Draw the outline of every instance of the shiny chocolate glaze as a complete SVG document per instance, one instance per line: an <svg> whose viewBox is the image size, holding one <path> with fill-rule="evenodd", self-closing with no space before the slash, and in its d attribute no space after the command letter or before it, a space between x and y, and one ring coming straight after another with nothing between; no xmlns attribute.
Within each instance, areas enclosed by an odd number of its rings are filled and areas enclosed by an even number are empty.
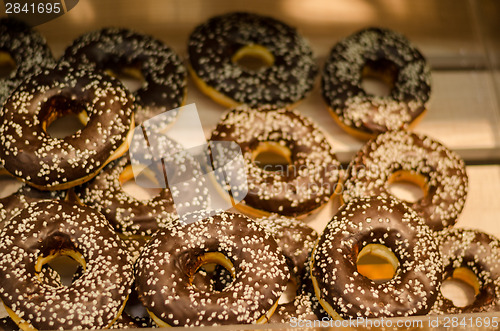
<svg viewBox="0 0 500 331"><path fill-rule="evenodd" d="M440 234L440 248L444 266L443 281L452 276L455 269L463 267L469 269L476 276L479 283L479 293L477 293L474 300L470 305L463 307L457 307L440 292L431 312L438 314L456 314L475 313L493 311L500 311L500 242L497 238L477 230L460 229L456 228L443 230Z"/></svg>
<svg viewBox="0 0 500 331"><path fill-rule="evenodd" d="M286 261L274 238L257 223L242 215L224 212L181 227L171 227L159 230L152 238L136 263L136 284L139 297L147 309L164 322L171 326L202 326L220 324L229 324L254 323L260 319L273 307L284 290L289 277L289 273ZM203 263L203 255L215 252L219 252L231 262L234 268L234 281L221 291L216 291L198 288L191 283L191 279L196 271Z"/></svg>
<svg viewBox="0 0 500 331"><path fill-rule="evenodd" d="M422 315L428 313L438 295L442 277L442 263L438 241L433 233L415 212L406 205L390 197L379 196L373 197L353 199L343 206L328 224L314 249L311 265L311 273L317 284L316 295L323 301L327 303L343 318L367 317L368 318ZM381 244L390 249L399 260L399 265L392 279L382 283L374 281L357 272L358 253L368 244Z"/></svg>

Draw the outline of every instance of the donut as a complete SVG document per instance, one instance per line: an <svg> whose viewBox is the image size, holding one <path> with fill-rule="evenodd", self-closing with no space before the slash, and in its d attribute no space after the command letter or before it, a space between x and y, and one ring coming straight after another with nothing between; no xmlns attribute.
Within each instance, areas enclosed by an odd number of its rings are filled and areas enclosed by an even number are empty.
<svg viewBox="0 0 500 331"><path fill-rule="evenodd" d="M245 324L266 322L277 306L278 299L284 290L289 277L286 261L273 237L254 221L242 215L224 212L220 213L180 227L171 226L160 230L153 236L136 263L136 287L140 299L158 326L200 326L226 324ZM232 274L233 282L222 291L214 291L199 289L192 285L192 279L198 268L208 263L215 263L224 267Z"/></svg>
<svg viewBox="0 0 500 331"><path fill-rule="evenodd" d="M77 194L81 202L94 208L105 215L109 222L122 237L141 236L150 236L160 228L179 219L178 211L185 213L208 209L209 198L207 186L201 172L199 165L189 153L185 153L181 145L165 136L158 136L153 146L154 162L141 172L151 180L156 181L157 187L164 186L157 195L147 200L140 200L131 196L123 190L122 184L128 180L135 179L137 184L141 185L141 178L135 176L132 163L128 154L108 165L91 181L76 189ZM130 148L133 151L139 151L141 143L134 140ZM168 167L166 180L163 166ZM169 179L176 179L169 185ZM157 178L158 174L162 178Z"/></svg>
<svg viewBox="0 0 500 331"><path fill-rule="evenodd" d="M40 282L49 286L57 288L63 286L59 273L47 264L42 266L41 271L38 273L38 277Z"/></svg>
<svg viewBox="0 0 500 331"><path fill-rule="evenodd" d="M299 102L312 90L318 70L312 51L307 41L293 28L273 18L250 13L234 12L214 17L197 27L190 36L188 42L189 70L194 81L200 90L224 106L233 107L243 104L247 104L254 107L269 104L281 107L293 105ZM260 59L268 66L253 70L239 65L238 61L248 56Z"/></svg>
<svg viewBox="0 0 500 331"><path fill-rule="evenodd" d="M86 70L65 65L61 65L53 70L46 70L39 74L31 77L20 85L7 100L0 112L0 156L7 171L35 188L42 190L63 190L89 180L108 163L123 154L128 148L128 144L134 125L133 116L133 98L118 81L110 77ZM64 138L53 138L47 132L47 127L57 118L68 113L74 113L84 117L85 127L71 135Z"/></svg>
<svg viewBox="0 0 500 331"><path fill-rule="evenodd" d="M147 328L156 327L153 321L149 315L146 309L142 304L138 297L138 293L135 289L135 283L134 283L130 294L125 307L121 316L119 317L124 317L121 319L122 323L124 321L130 324L131 320L136 324L136 328ZM120 318L114 325L116 328L120 328L116 324L120 322Z"/></svg>
<svg viewBox="0 0 500 331"><path fill-rule="evenodd" d="M135 118L135 123L138 124L161 113L180 107L184 102L186 95L186 70L179 56L169 47L159 40L151 36L121 28L105 28L82 35L76 39L65 51L62 60L81 65L89 65L102 70L110 70L114 73L125 73L128 69L129 74L144 78L141 87L133 93L136 101Z"/></svg>
<svg viewBox="0 0 500 331"><path fill-rule="evenodd" d="M269 323L289 323L292 318L296 318L300 320L318 320L327 314L318 315L317 311L320 307L319 302L315 300L314 291L307 290L307 284L311 284L310 277L310 273L306 270L311 252L318 238L318 233L301 221L276 215L272 216L255 220L265 229L272 234L286 259L291 276L291 281L295 283L297 291L295 296L290 302L278 305L276 310L269 320Z"/></svg>
<svg viewBox="0 0 500 331"><path fill-rule="evenodd" d="M332 116L342 129L353 136L363 140L368 140L383 132L390 130L408 129L416 125L426 113L426 106L431 90L430 69L425 59L418 49L404 36L391 30L379 28L367 28L351 35L337 43L332 49L326 61L322 75L322 94ZM373 95L365 91L361 84L364 77L380 77L391 87L390 94L386 96Z"/></svg>
<svg viewBox="0 0 500 331"><path fill-rule="evenodd" d="M132 262L135 264L145 246L146 246L150 238L149 236L140 236L124 237L122 236L121 238L128 252Z"/></svg>
<svg viewBox="0 0 500 331"><path fill-rule="evenodd" d="M0 233L0 278L5 279L0 290L0 296L11 318L23 329L67 329L80 328L87 329L104 328L113 324L123 309L133 280L133 269L122 243L102 215L87 207L60 201L41 201L34 203L9 220ZM38 275L43 265L59 255L68 255L83 266L83 273L70 287L54 287L41 282Z"/></svg>
<svg viewBox="0 0 500 331"><path fill-rule="evenodd" d="M53 66L55 61L45 39L37 32L33 30L26 24L18 20L10 18L0 18L0 63L5 63L9 64L14 68L7 77L0 77L0 107L16 87L27 78L43 68Z"/></svg>
<svg viewBox="0 0 500 331"><path fill-rule="evenodd" d="M340 165L330 145L322 132L311 120L302 116L296 111L265 106L258 108L254 108L244 105L229 111L218 124L211 136L211 141L234 141L240 146L243 157L245 161L246 169L236 169L226 170L235 174L227 175L236 178L245 178L248 183L248 193L236 207L241 211L255 217L263 217L275 213L290 217L302 217L315 211L326 203L334 193L338 182ZM285 157L289 162L288 166L277 171L261 168L255 160L259 153L265 151L271 151ZM214 168L218 169L217 160L214 160Z"/></svg>
<svg viewBox="0 0 500 331"><path fill-rule="evenodd" d="M468 188L468 180L464 162L458 155L430 137L420 134L403 131L386 132L366 143L356 155L349 165L344 179L342 196L343 202L348 202L357 197L384 194L389 194L389 187L393 182L404 181L411 182L421 187L424 195L421 199L409 204L411 208L418 212L432 230L438 231L455 224L465 204Z"/></svg>
<svg viewBox="0 0 500 331"><path fill-rule="evenodd" d="M444 281L450 278L459 279L474 286L475 293L475 297L472 303L464 307L457 307L440 292L430 313L441 314L458 314L475 313L493 311L500 311L500 241L495 237L479 231L466 229L450 228L440 233L440 249L443 261L444 272L442 280Z"/></svg>
<svg viewBox="0 0 500 331"><path fill-rule="evenodd" d="M442 263L438 243L429 227L425 225L416 212L400 201L385 196L354 199L342 206L326 227L313 251L311 262L311 274L316 295L324 309L334 318L365 318L398 317L426 314L431 308L438 294L442 276ZM382 283L374 281L357 272L357 262L364 247L385 247L395 270L394 277Z"/></svg>

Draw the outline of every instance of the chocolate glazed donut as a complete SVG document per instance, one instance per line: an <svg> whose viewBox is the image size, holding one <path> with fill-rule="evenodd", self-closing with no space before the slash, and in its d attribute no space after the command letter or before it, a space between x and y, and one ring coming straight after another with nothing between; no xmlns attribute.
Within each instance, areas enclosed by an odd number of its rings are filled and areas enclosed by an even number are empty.
<svg viewBox="0 0 500 331"><path fill-rule="evenodd" d="M190 36L188 44L188 51L191 75L200 89L218 102L228 107L233 107L243 104L247 104L254 107L270 104L280 107L291 106L302 100L312 89L318 69L310 47L306 40L293 28L275 19L250 13L235 12L214 17L197 27ZM237 64L238 59L246 55L257 56L265 61L270 67L255 70L249 70Z"/></svg>
<svg viewBox="0 0 500 331"><path fill-rule="evenodd" d="M143 251L136 264L136 288L141 300L158 326L202 326L224 324L260 323L265 322L277 306L278 299L286 287L289 274L285 259L273 237L255 222L242 215L223 212L218 214L178 228L174 226L159 230L153 237ZM194 273L206 263L215 263L221 265L231 273L234 282L221 291L214 291L196 288L192 283Z"/></svg>
<svg viewBox="0 0 500 331"><path fill-rule="evenodd" d="M431 312L439 314L451 314L474 313L493 311L500 311L500 240L482 232L474 230L458 229L448 229L440 233L440 248L444 266L443 281L451 277L462 280L467 283L472 283L475 291L475 296L474 300L471 304L464 307L457 307L440 292Z"/></svg>
<svg viewBox="0 0 500 331"><path fill-rule="evenodd" d="M4 59L8 61L13 61L12 66L16 68L11 72L9 76L0 79L0 108L11 93L21 82L43 68L54 66L55 61L45 39L38 33L22 22L11 18L0 18L0 61L2 61L2 52L11 57Z"/></svg>
<svg viewBox="0 0 500 331"><path fill-rule="evenodd" d="M390 184L397 181L405 181L412 182L421 187L425 195L419 200L408 204L413 209L419 213L431 230L438 231L454 225L465 204L468 188L468 179L464 162L457 154L431 138L424 135L403 131L386 132L366 143L350 163L344 181L342 197L344 202L348 202L358 197L383 194L390 194L389 189Z"/></svg>
<svg viewBox="0 0 500 331"><path fill-rule="evenodd" d="M378 134L390 130L406 129L414 125L422 118L426 111L426 104L429 98L431 88L430 83L430 69L424 57L403 35L386 29L376 28L366 28L346 38L335 45L326 61L322 76L322 91L323 97L329 108L331 115L344 130L355 137L366 140L374 137ZM367 93L361 85L363 77L378 76L391 86L390 96L377 96Z"/></svg>
<svg viewBox="0 0 500 331"><path fill-rule="evenodd" d="M421 315L426 314L431 308L438 295L442 277L442 263L438 243L430 230L415 212L404 204L390 197L379 196L374 197L354 199L340 208L338 212L328 224L320 238L313 252L311 264L311 273L316 294L323 308L333 317L351 318L362 317L370 318ZM388 247L398 260L394 277L386 282L378 283L358 273L357 268L358 253L369 244L379 244Z"/></svg>
<svg viewBox="0 0 500 331"><path fill-rule="evenodd" d="M62 190L82 183L89 180L108 163L123 154L128 147L127 140L134 126L133 117L133 98L116 79L90 71L63 65L53 70L47 70L23 82L9 97L0 113L0 157L4 162L5 169L11 174L21 179L30 185L42 190ZM75 113L83 117L86 126L72 135L62 138L53 138L45 131L52 121L68 113Z"/></svg>
<svg viewBox="0 0 500 331"><path fill-rule="evenodd" d="M55 201L41 201L32 204L8 221L0 233L0 278L5 280L0 291L0 296L10 315L22 329L67 329L80 328L84 329L103 328L110 326L120 314L128 297L133 279L133 269L122 242L113 231L104 217L90 208L65 202ZM68 255L83 266L83 274L68 287L55 287L49 284L42 283L38 275L41 271L43 266L58 255Z"/></svg>
<svg viewBox="0 0 500 331"><path fill-rule="evenodd" d="M271 107L251 108L247 106L242 106L228 112L219 123L211 137L211 141L234 141L240 146L247 169L233 169L246 171L246 177L248 181L248 194L236 207L243 212L257 217L268 216L273 213L291 217L304 216L313 212L328 202L337 187L340 165L331 146L322 132L312 121L295 111ZM262 151L273 151L286 157L289 162L288 168L274 171L259 167L255 160L256 156ZM236 173L229 176L236 178L242 178L241 174Z"/></svg>
<svg viewBox="0 0 500 331"><path fill-rule="evenodd" d="M170 48L158 39L126 29L114 28L106 28L85 34L76 39L65 51L62 60L79 65L84 64L103 70L111 70L115 73L122 73L128 69L137 69L143 77L144 81L139 89L133 93L136 100L135 123L139 124L148 119L163 112L182 106L186 95L186 70L179 56Z"/></svg>

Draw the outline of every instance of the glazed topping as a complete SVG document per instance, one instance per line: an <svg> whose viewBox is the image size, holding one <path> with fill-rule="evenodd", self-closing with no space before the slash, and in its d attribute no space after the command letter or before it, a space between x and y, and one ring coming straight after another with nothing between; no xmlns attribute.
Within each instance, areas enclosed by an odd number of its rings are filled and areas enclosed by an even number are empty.
<svg viewBox="0 0 500 331"><path fill-rule="evenodd" d="M296 29L272 18L248 13L235 12L215 17L197 27L191 35L188 44L189 61L193 70L200 79L220 93L229 97L239 104L247 104L253 106L268 104L283 106L293 104L301 100L312 88L318 70L310 47L307 41L297 33ZM247 70L232 61L233 56L242 48L251 45L258 45L263 47L274 56L274 65L255 71Z"/></svg>
<svg viewBox="0 0 500 331"><path fill-rule="evenodd" d="M0 289L0 297L4 304L22 319L27 321L37 329L105 328L117 317L127 299L133 279L133 269L122 242L112 230L104 217L90 208L59 201L41 201L30 205L8 221L0 233L0 277L6 280ZM70 251L81 255L85 261L83 274L68 287L54 287L39 280L35 266L39 258L43 258L59 253L63 254Z"/></svg>
<svg viewBox="0 0 500 331"><path fill-rule="evenodd" d="M372 134L376 134L390 130L403 129L425 110L425 105L429 98L430 92L430 69L421 53L402 35L396 32L385 29L375 28L369 28L360 31L342 40L334 46L326 62L322 77L322 93L326 102L341 122L350 127ZM362 88L363 70L367 64L379 62L384 66L396 67L396 76L389 96L376 96L369 94ZM391 68L379 68L384 72Z"/></svg>
<svg viewBox="0 0 500 331"><path fill-rule="evenodd" d="M318 285L316 295L329 304L342 318L407 316L425 314L429 311L437 296L441 282L442 263L438 243L431 231L414 211L402 203L390 197L379 196L375 197L354 199L343 206L328 224L320 238L313 254L312 274ZM389 248L399 260L399 266L392 279L383 283L378 283L358 273L357 268L357 257L362 248L369 244L380 244Z"/></svg>
<svg viewBox="0 0 500 331"><path fill-rule="evenodd" d="M0 113L0 157L5 163L5 168L12 174L25 180L30 184L40 188L55 189L62 185L71 186L71 182L91 176L103 167L120 146L125 143L127 135L132 125L133 98L116 79L89 71L62 65L53 70L46 70L24 82L16 89L6 102ZM86 126L72 135L64 138L52 138L46 131L47 120L56 112L64 114L69 112L78 113L84 111L88 116L88 122Z"/></svg>
<svg viewBox="0 0 500 331"><path fill-rule="evenodd" d="M423 176L426 182L425 197L409 205L420 214L425 221L433 230L438 231L455 223L464 206L468 188L468 179L463 160L456 154L438 142L424 135L402 131L396 131L379 135L376 139L367 142L350 164L343 187L343 201L348 202L357 197L383 194L389 194L389 179L395 172L406 171L415 176Z"/></svg>
<svg viewBox="0 0 500 331"><path fill-rule="evenodd" d="M466 268L474 274L479 283L479 293L477 293L472 304L464 307L457 307L440 292L431 312L438 314L457 314L474 313L492 311L498 311L500 308L500 240L487 234L476 230L454 229L447 229L440 233L441 246L440 248L444 266L443 281L453 276L455 270L461 268Z"/></svg>
<svg viewBox="0 0 500 331"><path fill-rule="evenodd" d="M296 111L266 107L254 109L245 106L241 106L227 113L212 134L211 141L235 141L241 148L246 164L246 175L248 182L248 194L243 200L245 204L259 210L289 216L305 215L326 203L334 192L337 184L340 166L330 145L321 131L312 121L302 116ZM282 171L272 171L261 168L254 161L254 154L259 144L270 142L290 150L290 163L287 168ZM236 172L234 176L239 177Z"/></svg>
<svg viewBox="0 0 500 331"><path fill-rule="evenodd" d="M127 29L111 28L106 28L88 33L76 39L66 50L62 59L71 63L91 65L104 70L109 69L119 74L129 69L136 69L140 71L144 79L142 86L133 93L136 99L135 122L139 124L155 115L181 106L186 93L186 70L179 56L170 48L160 41L150 36L138 33Z"/></svg>
<svg viewBox="0 0 500 331"><path fill-rule="evenodd" d="M0 105L2 105L7 98L16 87L25 79L43 68L53 66L55 62L51 52L47 45L46 40L38 33L22 22L11 18L0 18L0 52L6 52L12 59L15 63L15 68L8 77L0 79Z"/></svg>
<svg viewBox="0 0 500 331"><path fill-rule="evenodd" d="M198 326L219 324L254 323L265 315L276 302L285 288L289 275L285 260L273 237L255 222L242 215L221 212L217 215L180 227L169 227L158 231L148 244L136 264L136 281L139 297L148 310L170 326ZM222 291L213 291L195 288L189 280L203 263L203 256L208 253L219 253L232 264L234 271L234 281Z"/></svg>

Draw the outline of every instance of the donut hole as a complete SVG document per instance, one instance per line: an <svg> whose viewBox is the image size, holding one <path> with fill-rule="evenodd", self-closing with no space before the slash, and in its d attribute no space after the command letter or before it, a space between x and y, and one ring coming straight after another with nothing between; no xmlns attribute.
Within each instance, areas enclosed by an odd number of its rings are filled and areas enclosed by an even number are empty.
<svg viewBox="0 0 500 331"><path fill-rule="evenodd" d="M268 171L281 172L285 173L288 169L288 167L292 164L291 153L290 149L276 142L261 142L253 152L253 162L259 167L264 170Z"/></svg>
<svg viewBox="0 0 500 331"><path fill-rule="evenodd" d="M383 97L390 95L398 76L398 70L396 65L391 61L384 59L379 59L375 60L367 60L362 68L361 79L361 86L366 93L370 95Z"/></svg>
<svg viewBox="0 0 500 331"><path fill-rule="evenodd" d="M462 308L472 305L480 291L480 283L478 277L470 269L463 267L454 269L452 276L443 281L441 288L441 292L444 297L452 302L455 307Z"/></svg>
<svg viewBox="0 0 500 331"><path fill-rule="evenodd" d="M7 174L0 174L0 199L2 199L11 195L18 191L23 185L23 182Z"/></svg>
<svg viewBox="0 0 500 331"><path fill-rule="evenodd" d="M42 109L40 112L42 126L46 133L53 138L63 139L64 138L72 135L85 128L88 120L88 117L83 105L80 104L76 101L64 96L57 95L50 98L42 105Z"/></svg>
<svg viewBox="0 0 500 331"><path fill-rule="evenodd" d="M141 88L145 84L145 79L143 74L139 65L135 65L137 66L132 66L124 67L117 69L106 69L106 73L120 80L123 85L131 92L135 92Z"/></svg>
<svg viewBox="0 0 500 331"><path fill-rule="evenodd" d="M198 265L190 277L189 284L201 291L220 292L231 285L233 283L235 276L235 270L231 261L223 254L219 252L210 252L198 257Z"/></svg>
<svg viewBox="0 0 500 331"><path fill-rule="evenodd" d="M387 181L388 185L387 189L389 193L398 199L406 202L413 203L418 202L426 196L428 189L427 178L421 174L413 173L409 171L400 170L395 172L390 175Z"/></svg>
<svg viewBox="0 0 500 331"><path fill-rule="evenodd" d="M9 53L4 51L0 51L0 79L9 77L15 70L17 66L16 63L12 57Z"/></svg>
<svg viewBox="0 0 500 331"><path fill-rule="evenodd" d="M60 250L62 251L55 252L47 256L39 257L35 266L35 269L38 275L40 281L45 283L49 282L48 285L52 285L59 282L63 286L69 287L78 279L86 268L86 263L84 258L79 252L72 250ZM41 272L45 272L43 276L48 276L47 272L43 271L44 266L48 266L59 275L58 279L50 280L48 281L42 277Z"/></svg>
<svg viewBox="0 0 500 331"><path fill-rule="evenodd" d="M137 177L135 176L131 165L128 165L122 172L119 176L119 179L123 192L137 200L144 201L150 200L158 196L161 192L162 188L158 187L158 182L154 179L154 175L146 168L142 171L141 171Z"/></svg>
<svg viewBox="0 0 500 331"><path fill-rule="evenodd" d="M380 244L368 244L358 253L357 260L357 271L362 275L378 283L383 283L393 278L399 265L399 261L390 248Z"/></svg>
<svg viewBox="0 0 500 331"><path fill-rule="evenodd" d="M236 64L241 68L247 71L257 71L264 70L272 66L273 66L275 60L273 54L265 47L260 45L254 44L244 46L236 51L232 58L232 62Z"/></svg>
<svg viewBox="0 0 500 331"><path fill-rule="evenodd" d="M296 296L298 288L296 281L293 279L291 277L287 283L286 288L282 295L280 297L278 301L278 305L285 304L286 304L293 301Z"/></svg>

